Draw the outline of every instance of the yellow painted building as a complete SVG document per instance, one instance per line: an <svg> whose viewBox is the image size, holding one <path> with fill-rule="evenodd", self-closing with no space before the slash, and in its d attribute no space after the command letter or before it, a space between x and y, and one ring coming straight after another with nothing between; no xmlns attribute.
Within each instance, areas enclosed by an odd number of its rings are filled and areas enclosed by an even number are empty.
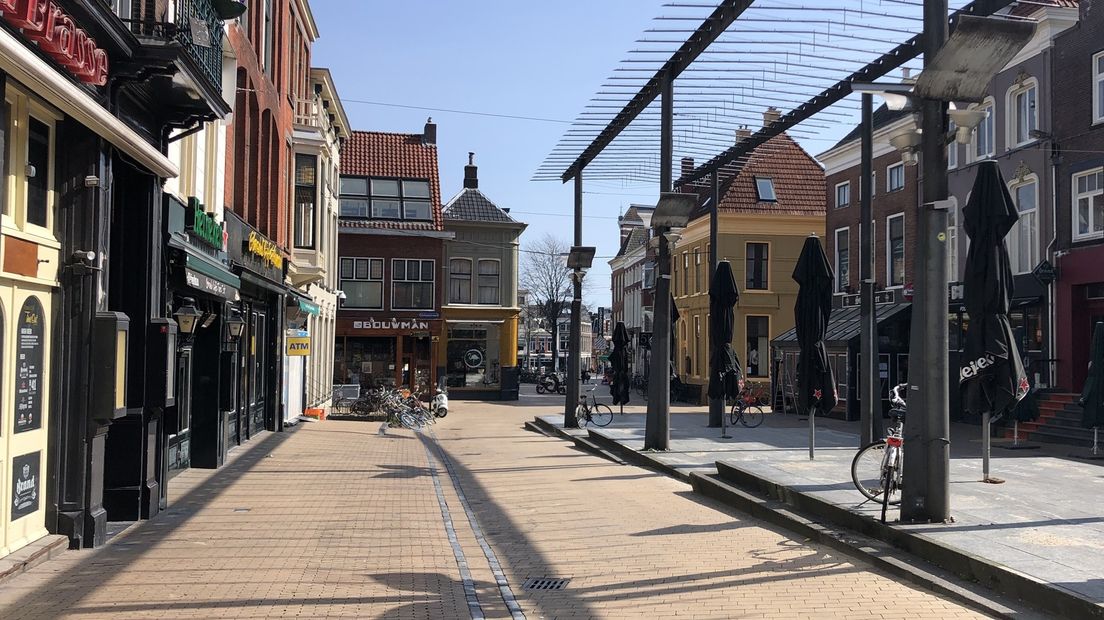
<svg viewBox="0 0 1104 620"><path fill-rule="evenodd" d="M718 217L718 260L729 260L741 296L737 304L732 344L748 382L768 382L772 369L769 340L794 327L794 310L798 288L791 276L806 236L823 234L825 223L824 173L815 160L784 133L761 146L737 175L723 182ZM672 289L680 316L675 335L676 371L686 384L701 386L700 397L704 399L709 369L709 269L710 205L704 200L673 250Z"/></svg>

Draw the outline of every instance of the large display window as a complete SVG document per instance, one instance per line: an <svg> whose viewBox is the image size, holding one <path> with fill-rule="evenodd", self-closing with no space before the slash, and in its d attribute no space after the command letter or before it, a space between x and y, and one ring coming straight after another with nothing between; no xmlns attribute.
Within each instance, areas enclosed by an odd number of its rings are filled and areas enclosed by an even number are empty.
<svg viewBox="0 0 1104 620"><path fill-rule="evenodd" d="M500 326L496 324L474 322L476 323L453 323L448 326L447 363L446 385L450 388L487 389L499 387L501 379L499 353Z"/></svg>
<svg viewBox="0 0 1104 620"><path fill-rule="evenodd" d="M395 385L395 358L396 354L394 337L350 337L337 339L335 350L335 381L341 384L358 384L365 388Z"/></svg>

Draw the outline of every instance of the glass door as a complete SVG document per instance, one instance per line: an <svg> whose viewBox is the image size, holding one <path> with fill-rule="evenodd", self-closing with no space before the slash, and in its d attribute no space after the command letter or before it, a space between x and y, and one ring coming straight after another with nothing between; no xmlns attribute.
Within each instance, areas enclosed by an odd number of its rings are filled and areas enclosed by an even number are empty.
<svg viewBox="0 0 1104 620"><path fill-rule="evenodd" d="M269 340L266 336L266 315L262 312L253 312L252 316L251 335L251 360L252 372L249 425L248 437L252 437L264 429L264 413L266 402L268 348Z"/></svg>
<svg viewBox="0 0 1104 620"><path fill-rule="evenodd" d="M176 384L176 415L171 422L171 428L166 429L169 434L168 441L168 456L167 460L168 480L180 472L190 467L191 446L190 435L192 401L191 397L192 383L192 348L185 348L180 350L178 354L175 380Z"/></svg>

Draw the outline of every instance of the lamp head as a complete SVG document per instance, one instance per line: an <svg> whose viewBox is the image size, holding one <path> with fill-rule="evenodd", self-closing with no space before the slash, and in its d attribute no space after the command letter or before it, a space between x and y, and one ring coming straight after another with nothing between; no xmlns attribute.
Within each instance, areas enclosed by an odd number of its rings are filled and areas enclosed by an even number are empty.
<svg viewBox="0 0 1104 620"><path fill-rule="evenodd" d="M960 144L968 144L971 140L973 130L989 115L988 110L980 110L976 109L968 110L948 109L948 116L955 122L956 128L955 140Z"/></svg>
<svg viewBox="0 0 1104 620"><path fill-rule="evenodd" d="M916 152L921 142L921 135L914 127L910 126L895 134L890 136L889 140L892 146L900 153L902 162L906 165L916 165L918 161L916 156Z"/></svg>
<svg viewBox="0 0 1104 620"><path fill-rule="evenodd" d="M182 301L181 305L173 315L179 327L179 331L183 334L188 335L194 333L198 320L203 314L195 305L195 299L186 296Z"/></svg>

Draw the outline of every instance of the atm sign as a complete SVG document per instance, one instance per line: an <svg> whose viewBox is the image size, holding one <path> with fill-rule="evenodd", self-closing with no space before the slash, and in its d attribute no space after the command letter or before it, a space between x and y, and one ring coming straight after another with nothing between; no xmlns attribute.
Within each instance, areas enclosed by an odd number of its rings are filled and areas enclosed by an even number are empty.
<svg viewBox="0 0 1104 620"><path fill-rule="evenodd" d="M309 356L311 347L311 336L286 336L287 346L287 356Z"/></svg>

